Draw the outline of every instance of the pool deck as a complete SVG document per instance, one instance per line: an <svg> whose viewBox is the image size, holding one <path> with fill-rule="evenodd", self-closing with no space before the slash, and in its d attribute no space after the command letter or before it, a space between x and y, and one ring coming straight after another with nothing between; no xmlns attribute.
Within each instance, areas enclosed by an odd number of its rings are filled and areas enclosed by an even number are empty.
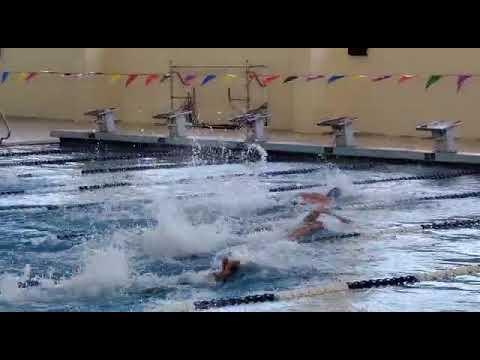
<svg viewBox="0 0 480 360"><path fill-rule="evenodd" d="M261 145L268 151L297 154L307 154L324 155L336 157L347 157L406 160L468 164L480 164L480 140L469 140L457 139L458 153L442 153L432 154L433 140L429 137L398 137L360 134L356 134L356 147L333 147L331 137L327 134L306 134L287 131L268 131L268 141ZM168 140L168 129L164 126L156 126L152 124L119 124L119 134L104 134L91 131L96 126L91 122L76 122L64 120L53 120L33 118L9 118L9 122L12 132L11 138L4 142L4 146L26 144L51 143L58 142L62 139L77 140L81 143L92 140L99 141L126 143L188 146L193 143L193 139L203 145L217 145L220 141L225 147L237 148L243 145L244 132L231 130L191 129L188 139L178 140Z"/></svg>

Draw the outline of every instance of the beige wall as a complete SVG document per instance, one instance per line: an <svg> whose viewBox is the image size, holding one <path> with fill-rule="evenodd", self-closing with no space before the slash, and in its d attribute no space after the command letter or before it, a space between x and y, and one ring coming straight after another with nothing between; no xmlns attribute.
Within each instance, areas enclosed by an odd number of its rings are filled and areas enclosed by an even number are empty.
<svg viewBox="0 0 480 360"><path fill-rule="evenodd" d="M33 71L47 69L69 72L81 71L130 72L167 72L169 59L178 64L242 64L245 60L268 65L272 73L288 74L314 72L327 73L363 73L380 75L390 73L420 73L425 77L433 73L480 73L480 49L370 48L368 58L349 57L345 48L276 48L272 49L258 48L160 48L118 48L114 49L92 48L6 48L0 67L15 71ZM375 84L368 80L342 80L329 87L322 81L307 83L301 81L287 85L277 82L266 90L256 89L254 93L257 105L266 99L270 102L273 113L272 127L276 129L289 129L301 132L322 132L314 124L324 116L354 115L360 118L356 127L363 132L405 135L417 135L414 129L416 122L438 119L464 120L465 124L459 134L464 137L480 138L480 121L477 117L477 94L480 90L480 79L470 79L461 94L456 93L456 78L444 79L426 92L424 88L425 78L412 80L400 86L393 79ZM108 79L70 80L57 77L43 76L27 84L14 80L0 86L0 107L11 115L32 116L80 120L87 109L105 106L121 107L120 118L125 121L138 123L150 123L152 115L167 110L169 93L168 83L146 86L139 80L126 90L123 83L111 84ZM217 81L204 88L197 88L200 114L205 121L221 121L232 110L227 103L227 84ZM232 87L235 96L242 96L242 81L236 81ZM180 95L184 90L177 83L176 90Z"/></svg>

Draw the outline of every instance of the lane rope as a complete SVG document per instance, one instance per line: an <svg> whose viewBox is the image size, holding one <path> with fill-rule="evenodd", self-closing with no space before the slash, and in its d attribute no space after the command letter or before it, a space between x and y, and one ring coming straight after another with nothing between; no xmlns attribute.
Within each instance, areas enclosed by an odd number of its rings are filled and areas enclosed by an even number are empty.
<svg viewBox="0 0 480 360"><path fill-rule="evenodd" d="M340 282L334 283L328 286L281 291L277 293L266 293L241 297L224 298L199 301L194 301L192 307L194 311L202 311L212 309L216 309L247 304L256 304L269 302L288 301L314 297L337 292L343 292L394 286L400 286L401 287L422 282L447 281L459 276L472 275L477 275L480 271L480 264L477 264L450 269L415 275L410 275L350 282Z"/></svg>

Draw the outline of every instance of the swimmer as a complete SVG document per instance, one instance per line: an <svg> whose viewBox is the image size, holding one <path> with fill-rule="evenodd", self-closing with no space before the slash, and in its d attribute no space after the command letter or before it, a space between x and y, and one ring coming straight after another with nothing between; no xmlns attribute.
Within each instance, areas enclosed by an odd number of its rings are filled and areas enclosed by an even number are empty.
<svg viewBox="0 0 480 360"><path fill-rule="evenodd" d="M303 205L308 204L315 205L315 208L304 218L302 226L299 227L289 234L288 238L293 241L298 241L305 236L310 235L320 230L325 230L326 228L325 224L318 219L322 214L330 215L338 219L343 223L348 224L352 221L332 213L330 209L341 195L341 190L335 187L329 191L326 195L319 193L301 193L300 195L303 200L301 203Z"/></svg>
<svg viewBox="0 0 480 360"><path fill-rule="evenodd" d="M222 266L220 271L212 273L214 278L217 282L221 281L225 282L232 276L237 272L240 266L240 261L236 260L232 260L227 257L226 257L222 259Z"/></svg>

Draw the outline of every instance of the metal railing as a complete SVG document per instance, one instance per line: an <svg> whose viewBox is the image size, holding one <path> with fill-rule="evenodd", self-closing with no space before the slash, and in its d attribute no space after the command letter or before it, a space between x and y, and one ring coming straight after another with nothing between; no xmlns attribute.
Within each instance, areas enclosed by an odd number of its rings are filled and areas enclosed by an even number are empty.
<svg viewBox="0 0 480 360"><path fill-rule="evenodd" d="M11 130L6 119L6 118L5 114L1 111L0 112L0 116L4 125L7 130L7 133L5 137L0 137L0 146L1 146L3 141L9 139L11 135Z"/></svg>

